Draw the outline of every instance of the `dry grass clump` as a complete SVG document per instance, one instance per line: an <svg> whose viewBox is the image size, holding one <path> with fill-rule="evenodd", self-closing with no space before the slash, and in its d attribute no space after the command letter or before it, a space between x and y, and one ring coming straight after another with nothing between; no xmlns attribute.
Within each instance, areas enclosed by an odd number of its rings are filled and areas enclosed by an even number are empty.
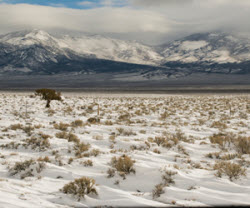
<svg viewBox="0 0 250 208"><path fill-rule="evenodd" d="M229 162L226 162L222 161L224 162L219 162L215 163L215 164L213 168L215 169L213 170L217 170L216 176L221 177L222 177L223 174L228 176L231 182L233 179L237 179L241 176L246 176L246 169L242 167L238 164L233 163Z"/></svg>
<svg viewBox="0 0 250 208"><path fill-rule="evenodd" d="M127 136L133 136L131 135L135 136L137 134L131 130L133 129L131 129L118 128L117 127L118 135Z"/></svg>
<svg viewBox="0 0 250 208"><path fill-rule="evenodd" d="M161 154L160 150L156 149L154 149L153 152L157 154Z"/></svg>
<svg viewBox="0 0 250 208"><path fill-rule="evenodd" d="M250 137L238 137L234 142L234 144L238 153L243 154L250 154Z"/></svg>
<svg viewBox="0 0 250 208"><path fill-rule="evenodd" d="M29 136L31 136L32 131L34 130L34 127L29 125L30 126L24 126L22 130Z"/></svg>
<svg viewBox="0 0 250 208"><path fill-rule="evenodd" d="M148 142L152 143L156 143L159 147L160 146L167 148L170 148L179 143L179 139L173 135L169 135L167 136L157 136L154 138L150 137L148 138Z"/></svg>
<svg viewBox="0 0 250 208"><path fill-rule="evenodd" d="M164 191L164 187L168 186L172 184L175 184L173 177L173 176L177 174L177 172L175 171L168 170L164 170L164 172L162 176L162 178L163 182L159 184L156 185L152 192L153 199L160 197L161 194L165 193Z"/></svg>
<svg viewBox="0 0 250 208"><path fill-rule="evenodd" d="M227 128L227 125L225 123L218 121L214 121L211 125L212 128L225 129Z"/></svg>
<svg viewBox="0 0 250 208"><path fill-rule="evenodd" d="M232 141L232 137L230 135L222 134L224 133L220 133L218 134L214 134L214 135L209 137L210 142L213 144L220 144L218 145L222 148L225 148L227 144L229 147Z"/></svg>
<svg viewBox="0 0 250 208"><path fill-rule="evenodd" d="M90 156L92 156L96 157L101 154L101 151L98 149L92 149L90 152Z"/></svg>
<svg viewBox="0 0 250 208"><path fill-rule="evenodd" d="M46 114L47 112L49 117L50 115L50 117L54 115L56 112L55 110L49 108L46 112Z"/></svg>
<svg viewBox="0 0 250 208"><path fill-rule="evenodd" d="M104 123L104 125L111 126L113 125L113 122L110 120L106 120Z"/></svg>
<svg viewBox="0 0 250 208"><path fill-rule="evenodd" d="M47 156L43 157L39 157L37 160L38 162L42 162L51 163L51 161L49 157Z"/></svg>
<svg viewBox="0 0 250 208"><path fill-rule="evenodd" d="M90 146L90 144L85 144L84 142L80 142L82 143L76 144L74 145L75 155L75 156L81 158L79 157L83 157L83 156L82 154L87 151L89 150Z"/></svg>
<svg viewBox="0 0 250 208"><path fill-rule="evenodd" d="M11 130L23 129L23 125L21 124L14 124L9 127Z"/></svg>
<svg viewBox="0 0 250 208"><path fill-rule="evenodd" d="M116 170L112 168L109 168L107 171L108 176L106 177L110 178L115 176L115 174Z"/></svg>
<svg viewBox="0 0 250 208"><path fill-rule="evenodd" d="M86 167L91 166L93 166L93 161L91 160L87 160L81 163Z"/></svg>
<svg viewBox="0 0 250 208"><path fill-rule="evenodd" d="M123 114L118 117L118 120L121 121L125 121L129 120L131 116L129 115L131 114L126 113L128 114Z"/></svg>
<svg viewBox="0 0 250 208"><path fill-rule="evenodd" d="M38 135L40 137L43 139L47 139L52 137L51 136L43 133L41 132L39 132Z"/></svg>
<svg viewBox="0 0 250 208"><path fill-rule="evenodd" d="M87 120L87 122L91 124L95 124L100 123L100 119L95 117L92 117Z"/></svg>
<svg viewBox="0 0 250 208"><path fill-rule="evenodd" d="M45 163L41 162L37 162L31 159L23 162L16 162L14 166L10 168L9 169L9 174L12 176L19 174L20 174L20 178L23 179L27 177L31 177L35 175L33 174L40 173L45 167Z"/></svg>
<svg viewBox="0 0 250 208"><path fill-rule="evenodd" d="M58 132L54 135L58 138L65 139L69 141L67 142L73 142L77 144L81 143L80 142L80 139L77 137L78 136L72 133L68 133L64 131L60 131L62 132Z"/></svg>
<svg viewBox="0 0 250 208"><path fill-rule="evenodd" d="M134 161L128 156L126 155L124 155L118 158L114 157L111 160L111 166L114 168L118 171L125 174L128 174L132 172L133 173L135 173L135 168L134 170L133 166L135 162L136 161Z"/></svg>
<svg viewBox="0 0 250 208"><path fill-rule="evenodd" d="M109 140L110 142L115 144L116 143L115 139L116 139L115 135L111 135L109 138Z"/></svg>
<svg viewBox="0 0 250 208"><path fill-rule="evenodd" d="M165 186L169 186L171 184L175 184L174 179L173 181L173 176L177 174L177 172L169 170L165 170L163 175L162 176L163 183Z"/></svg>
<svg viewBox="0 0 250 208"><path fill-rule="evenodd" d="M72 127L82 127L84 125L83 121L78 119L78 120L73 121L71 124Z"/></svg>
<svg viewBox="0 0 250 208"><path fill-rule="evenodd" d="M64 114L68 114L69 115L73 112L73 108L69 106L67 106L67 107L63 109Z"/></svg>
<svg viewBox="0 0 250 208"><path fill-rule="evenodd" d="M67 139L68 137L68 133L65 131L60 131L62 132L58 132L54 135L58 138L63 139Z"/></svg>
<svg viewBox="0 0 250 208"><path fill-rule="evenodd" d="M162 120L166 120L166 118L168 118L171 114L165 111L163 114L161 114L159 119Z"/></svg>
<svg viewBox="0 0 250 208"><path fill-rule="evenodd" d="M211 152L213 153L209 153L205 155L207 157L213 159L220 159L221 157L220 156L221 152Z"/></svg>
<svg viewBox="0 0 250 208"><path fill-rule="evenodd" d="M157 185L156 185L152 193L153 199L160 197L161 193L162 194L166 192L162 189L165 187L163 184L159 184Z"/></svg>
<svg viewBox="0 0 250 208"><path fill-rule="evenodd" d="M29 138L24 140L24 144L22 144L25 148L30 147L34 150L37 149L40 151L44 151L48 149L49 147L50 149L50 143L48 138L45 139L41 139L43 138L32 136L34 137Z"/></svg>
<svg viewBox="0 0 250 208"><path fill-rule="evenodd" d="M21 144L20 143L16 143L12 141L13 142L7 143L9 144L4 144L0 145L1 148L10 149L18 149L18 148Z"/></svg>
<svg viewBox="0 0 250 208"><path fill-rule="evenodd" d="M95 188L95 180L91 178L85 177L81 177L83 178L76 179L72 182L69 183L65 185L64 186L60 191L64 192L63 193L72 195L78 198L78 202L79 201L86 196L85 195L93 194L98 195L98 194Z"/></svg>
<svg viewBox="0 0 250 208"><path fill-rule="evenodd" d="M32 132L32 131L36 128L30 125L26 126L25 126L21 124L12 124L14 125L10 125L7 129L6 127L6 130L10 129L15 131L18 130L22 130L30 136Z"/></svg>
<svg viewBox="0 0 250 208"><path fill-rule="evenodd" d="M228 153L230 154L226 154L220 157L221 160L232 160L239 156L238 154L232 154Z"/></svg>
<svg viewBox="0 0 250 208"><path fill-rule="evenodd" d="M55 123L54 126L54 128L62 131L66 131L67 129L70 125L66 123L60 122L59 124Z"/></svg>
<svg viewBox="0 0 250 208"><path fill-rule="evenodd" d="M153 141L155 143L159 146L167 143L167 138L163 137L155 137Z"/></svg>

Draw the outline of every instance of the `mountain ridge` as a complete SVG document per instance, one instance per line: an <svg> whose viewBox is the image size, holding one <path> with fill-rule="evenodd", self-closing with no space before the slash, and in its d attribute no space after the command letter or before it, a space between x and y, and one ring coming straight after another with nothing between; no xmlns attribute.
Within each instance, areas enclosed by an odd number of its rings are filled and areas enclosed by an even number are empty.
<svg viewBox="0 0 250 208"><path fill-rule="evenodd" d="M158 77L161 79L166 79L170 77L180 77L199 72L208 73L237 74L246 74L250 73L250 40L241 38L223 33L197 33L172 42L155 47L144 45L135 41L127 41L105 37L99 35L91 36L85 35L81 37L72 37L67 35L59 37L54 36L44 31L36 29L9 33L5 35L0 35L0 74L11 74L9 75L22 74L26 75L33 74L58 74L62 73L67 74L87 74L110 73L130 73L133 77L135 73L143 78L150 79Z"/></svg>

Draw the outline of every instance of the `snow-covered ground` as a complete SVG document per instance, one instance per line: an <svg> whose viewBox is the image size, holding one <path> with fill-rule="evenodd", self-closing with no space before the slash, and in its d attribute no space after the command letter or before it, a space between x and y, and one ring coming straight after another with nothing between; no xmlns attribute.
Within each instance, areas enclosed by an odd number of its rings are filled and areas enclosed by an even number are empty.
<svg viewBox="0 0 250 208"><path fill-rule="evenodd" d="M245 147L250 147L250 95L173 95L133 94L63 93L63 101L52 101L50 110L45 108L46 102L38 97L34 97L32 93L0 92L0 207L12 208L17 207L51 207L120 206L195 206L218 205L250 205L250 153ZM80 201L74 196L65 194L60 190L68 183L84 176L92 178L97 182L95 188L98 194L85 195ZM114 170L114 176L109 177L107 172L111 167L111 158L125 155L135 161L133 167L135 173L122 174ZM220 169L223 173L218 178L218 164L230 164L235 164L234 169ZM77 155L77 148L80 143L89 144L89 149ZM17 162L23 162L32 159L33 161L29 167L23 168L15 166ZM100 122L88 122L88 118L97 118L98 108L99 103L99 113ZM228 177L237 167L240 169L238 177ZM66 138L71 132L72 140ZM239 141L245 141L241 147ZM13 173L14 167L19 170ZM60 138L64 135L66 139Z"/></svg>

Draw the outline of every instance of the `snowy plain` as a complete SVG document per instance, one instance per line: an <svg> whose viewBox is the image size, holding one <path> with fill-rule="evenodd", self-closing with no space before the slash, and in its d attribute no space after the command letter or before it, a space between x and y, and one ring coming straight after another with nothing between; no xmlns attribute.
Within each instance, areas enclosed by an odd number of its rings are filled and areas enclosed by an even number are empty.
<svg viewBox="0 0 250 208"><path fill-rule="evenodd" d="M129 206L133 207L138 206L164 207L173 206L204 206L227 205L250 205L250 154L245 154L239 151L235 142L239 137L250 139L250 94L239 95L211 95L207 94L187 95L131 94L63 93L63 101L52 101L50 110L45 108L46 102L32 93L0 92L0 98L1 109L0 114L0 207L8 208L27 207L48 207L52 208L110 206L114 207ZM96 182L96 190L98 195L91 194L86 196L79 201L76 197L62 193L63 185L83 176L93 178ZM119 157L125 154L133 159L135 173L130 173L122 177L117 170L113 177L109 177L107 172L111 167L110 162L112 157ZM244 174L237 178L230 179L227 174L218 175L214 165L221 162L228 162L240 165L244 170ZM74 142L61 138L59 134L74 134L82 142L90 144L90 148L80 157L76 156ZM17 162L23 162L31 159L36 161L32 170L32 175L22 177L22 171L11 175L11 170ZM153 193L157 184L164 184L160 195L153 198ZM232 140L220 143L213 140L213 135L219 135L222 139L226 137ZM49 160L43 161L44 167L41 171L37 171L37 163L47 156ZM169 183L163 183L164 177L168 172L174 172L172 176L168 175ZM87 119L99 117L100 122L94 123ZM82 120L81 125L74 125L74 121ZM48 143L40 143L46 136ZM29 142L31 138L35 138L36 143ZM92 165L86 165L88 160L92 160ZM157 138L162 139L163 143L158 142Z"/></svg>

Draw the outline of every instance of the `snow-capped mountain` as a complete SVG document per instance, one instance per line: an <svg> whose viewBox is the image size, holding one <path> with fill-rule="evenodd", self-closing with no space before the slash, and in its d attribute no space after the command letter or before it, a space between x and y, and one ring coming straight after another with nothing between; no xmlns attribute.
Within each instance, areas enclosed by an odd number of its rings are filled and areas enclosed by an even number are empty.
<svg viewBox="0 0 250 208"><path fill-rule="evenodd" d="M140 64L155 65L160 61L162 57L155 51L150 47L139 43L135 41L128 41L113 39L97 35L93 36L83 36L79 38L74 38L69 36L65 36L57 40L61 48L66 48L76 52L80 54L84 54L95 55L97 58L118 61L132 63Z"/></svg>
<svg viewBox="0 0 250 208"><path fill-rule="evenodd" d="M85 35L80 37L60 36L54 36L44 31L38 30L25 31L15 32L0 36L0 74L16 73L21 74L47 74L70 73L84 74L97 73L130 73L137 76L142 76L148 79L155 78L159 79L184 76L197 72L214 73L232 73L237 74L250 73L250 40L222 33L211 33L195 34L173 42L155 47L144 45L135 41L127 41L109 38L97 35Z"/></svg>
<svg viewBox="0 0 250 208"><path fill-rule="evenodd" d="M231 35L220 33L206 33L202 34L195 34L162 46L160 48L160 53L164 58L165 62L174 61L185 63L206 62L222 64L227 63L238 63L250 60L250 40L236 37Z"/></svg>
<svg viewBox="0 0 250 208"><path fill-rule="evenodd" d="M30 47L34 45L40 45L52 48L58 50L63 51L68 50L72 51L81 56L86 56L95 57L101 59L132 63L141 64L156 65L160 61L162 57L150 47L139 43L135 41L126 41L114 39L97 35L89 36L74 37L68 36L58 37L54 37L46 32L41 30L33 30L31 31L24 31L11 33L0 37L0 42L9 44L17 46Z"/></svg>

